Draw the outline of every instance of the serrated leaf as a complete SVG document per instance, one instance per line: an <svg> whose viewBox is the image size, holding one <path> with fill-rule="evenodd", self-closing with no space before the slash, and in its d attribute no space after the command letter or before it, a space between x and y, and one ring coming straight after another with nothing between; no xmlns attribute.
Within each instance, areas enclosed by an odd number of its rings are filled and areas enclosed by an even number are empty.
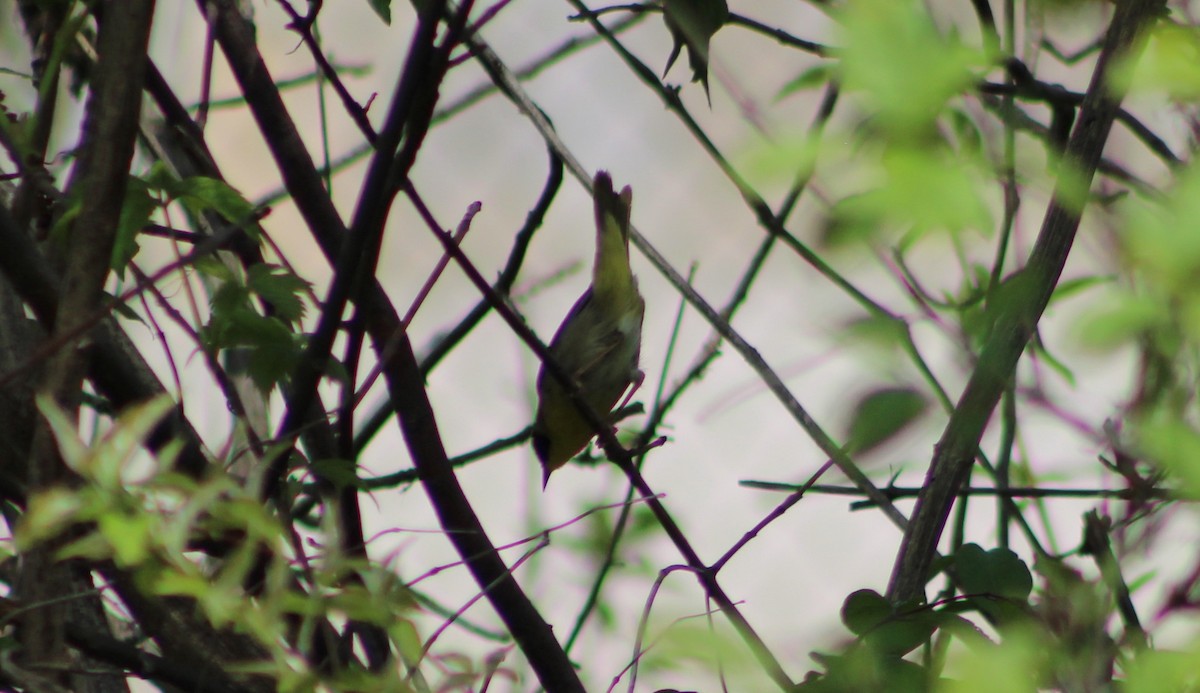
<svg viewBox="0 0 1200 693"><path fill-rule="evenodd" d="M212 314L208 323L201 331L201 340L210 349L245 348L248 352L247 371L259 389L268 392L297 365L302 346L290 324L278 316L264 316L253 307L250 298L251 288L230 280L221 285L213 294L210 300ZM250 275L259 287L277 295L283 308L281 313L302 314L302 309L294 295L289 294L300 280L272 273L271 269L262 269Z"/></svg>
<svg viewBox="0 0 1200 693"><path fill-rule="evenodd" d="M281 382L296 369L301 356L301 348L292 340L293 334L277 320L278 330L262 332L263 339L251 350L248 368L248 373L258 388L265 393L269 393L277 383Z"/></svg>
<svg viewBox="0 0 1200 693"><path fill-rule="evenodd" d="M240 312L249 312L258 315L251 307L249 290L237 281L225 281L212 294L209 301L211 310L213 314L210 319L210 324L217 324L230 315Z"/></svg>
<svg viewBox="0 0 1200 693"><path fill-rule="evenodd" d="M264 300L270 303L276 310L276 316L288 322L297 322L305 315L305 308L301 297L310 284L285 268L279 266L263 264L251 267L247 273L247 286Z"/></svg>
<svg viewBox="0 0 1200 693"><path fill-rule="evenodd" d="M193 176L175 182L169 189L173 196L191 212L196 213L212 210L219 214L232 224L241 224L249 234L253 234L256 226L250 222L256 209L242 194L223 181L205 176Z"/></svg>

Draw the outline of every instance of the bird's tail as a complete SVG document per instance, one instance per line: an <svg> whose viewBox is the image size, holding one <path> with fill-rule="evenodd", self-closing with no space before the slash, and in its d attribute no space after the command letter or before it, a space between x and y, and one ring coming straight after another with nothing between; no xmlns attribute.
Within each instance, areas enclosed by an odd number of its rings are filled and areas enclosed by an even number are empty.
<svg viewBox="0 0 1200 693"><path fill-rule="evenodd" d="M594 193L597 236L597 244L593 276L593 292L598 295L630 295L634 280L630 266L628 246L632 196L632 190L627 185L618 195L614 190L612 180L606 171L598 171L594 181Z"/></svg>

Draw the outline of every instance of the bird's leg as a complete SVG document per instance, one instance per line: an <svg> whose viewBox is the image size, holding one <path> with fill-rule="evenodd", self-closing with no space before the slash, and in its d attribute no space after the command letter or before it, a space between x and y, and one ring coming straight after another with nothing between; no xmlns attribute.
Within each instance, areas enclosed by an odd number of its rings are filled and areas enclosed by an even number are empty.
<svg viewBox="0 0 1200 693"><path fill-rule="evenodd" d="M643 446L637 448L630 451L632 456L636 457L643 455L652 449L660 447L666 443L667 439L665 436L661 436Z"/></svg>
<svg viewBox="0 0 1200 693"><path fill-rule="evenodd" d="M644 381L645 373L639 369L635 375L629 390L625 397L617 408L619 410L627 406Z"/></svg>

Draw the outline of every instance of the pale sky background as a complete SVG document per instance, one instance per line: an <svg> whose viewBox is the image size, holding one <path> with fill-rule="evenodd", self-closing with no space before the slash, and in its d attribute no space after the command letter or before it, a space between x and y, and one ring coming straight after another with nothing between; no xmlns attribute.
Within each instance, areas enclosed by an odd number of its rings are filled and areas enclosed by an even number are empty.
<svg viewBox="0 0 1200 693"><path fill-rule="evenodd" d="M603 43L573 56L525 85L585 168L611 170L616 184L634 187L633 223L681 274L697 263L696 287L713 305L722 306L764 233L734 188L673 117ZM668 419L670 442L650 455L645 475L705 560L713 561L784 496L737 486L744 478L800 483L825 459L731 347ZM849 512L846 498L811 496L762 533L719 575L722 584L796 681L816 665L806 653L835 647L847 635L837 616L844 596L861 587L884 591L901 534L876 511ZM836 341L838 328L865 315L852 301L794 254L779 246L734 325L781 375L818 423L839 440L855 397L877 385L923 385L902 355L864 369L862 355ZM495 95L430 133L413 177L444 227L455 227L471 201L483 204L463 247L487 276L493 277L544 180L547 156L533 128L504 97ZM778 88L819 60L737 27L726 27L713 40L712 110L680 59L666 81L683 85L684 103L714 141L775 208L791 177L755 168L761 152L804 133L813 117L815 93L775 101ZM532 418L535 358L493 315L432 373L428 387L449 454L458 454L521 430ZM469 466L459 478L496 545L507 544L568 520L582 509L619 501L625 486L615 467L568 467L556 473L543 495L536 460L526 446ZM580 183L568 179L529 251L518 285L518 293L578 262L579 270L518 304L533 327L547 341L586 283L592 253L591 202ZM384 114L411 32L411 13L398 2L392 27L382 26L363 0L327 1L319 26L330 56L339 64L374 66L370 75L346 80L359 102L379 93L370 115ZM1077 316L1094 295L1059 303L1046 317L1043 337L1078 370L1074 387L1047 375L1054 398L1096 430L1128 390L1134 366L1128 354L1078 356ZM364 498L368 536L386 531L370 546L407 580L459 559L441 536L421 488ZM603 690L628 662L653 575L617 570L604 592L616 630L590 629L574 651L589 690ZM565 639L594 574L571 546L588 538L584 522L554 533L551 545L518 572L519 581ZM562 41L591 31L565 2L518 0L501 12L482 34L511 68L522 67ZM252 200L277 189L280 179L249 116L241 109L213 113L208 142L229 180ZM401 201L391 218L379 275L402 314L442 252L430 233ZM1021 440L1038 473L1081 485L1102 484L1095 456L1104 450L1049 416L1025 417ZM152 55L184 101L198 98L203 26L192 3L159 3ZM640 255L633 260L647 301L642 364L648 378L637 399L648 402L659 377L679 298ZM903 486L918 483L945 420L934 410L896 443L863 460L881 486L899 469ZM184 373L188 411L214 449L229 429L225 407L184 339L172 339L177 363ZM476 293L452 265L420 311L410 333L421 351L479 300ZM261 49L277 80L309 73L312 63L274 3L255 2ZM813 41L834 42L831 22L805 2L731 0L731 9ZM893 311L915 315L901 288L869 251L845 251L827 256L838 271ZM305 278L325 278L328 269L289 204L278 204L264 224ZM679 617L703 613L707 606L694 578L676 572L656 599L649 639ZM925 356L955 399L968 372L942 333L926 322L914 328ZM953 289L960 281L949 243L930 240L910 260L929 287ZM1105 228L1085 222L1066 276L1112 269ZM669 36L657 15L623 36L624 43L652 69L661 70L670 49ZM385 429L360 462L369 473L382 475L412 466L394 423ZM478 591L463 569L454 567L422 582L419 587L456 610ZM715 675L702 663L669 674L642 671L638 691L668 686L715 690ZM821 191L839 183L819 176L787 227L806 243L817 239ZM697 313L686 312L668 385L688 367L710 331ZM1081 514L1095 503L1054 501L1052 520L1060 551L1078 547ZM288 104L317 156L320 130L314 90L308 87L288 92ZM1013 255L1023 259L1039 226L1046 194L1029 191L1014 238ZM1175 565L1159 561L1146 567L1159 571L1138 598L1147 618L1157 609L1159 588L1192 559L1190 552ZM330 96L330 147L335 156L362 141ZM1162 172L1121 132L1108 151L1155 181ZM441 93L445 104L486 80L470 60L452 73ZM664 539L638 543L639 559L656 569L682 561ZM481 654L494 647L452 630L440 639L440 651ZM976 502L970 536L991 548L994 506ZM360 167L334 180L344 219L352 209ZM1083 90L1090 65L1051 74L1072 89ZM1175 522L1168 538L1196 546L1196 523ZM467 612L469 620L495 626L491 607L484 600ZM214 97L236 93L219 59ZM970 18L949 13L938 18L975 37ZM982 262L992 257L991 245L975 236L970 254ZM1044 171L1039 148L1022 152L1034 172ZM830 139L845 138L846 119L831 127ZM433 616L419 621L426 636L441 623ZM762 690L766 679L752 676L743 690ZM997 431L989 429L984 448L994 454ZM743 108L755 112L761 132L743 117ZM152 334L132 326L134 337L148 342ZM1071 20L1091 27L1094 16ZM533 690L527 680L511 690ZM522 549L507 551L510 565ZM163 365L160 348L148 350Z"/></svg>

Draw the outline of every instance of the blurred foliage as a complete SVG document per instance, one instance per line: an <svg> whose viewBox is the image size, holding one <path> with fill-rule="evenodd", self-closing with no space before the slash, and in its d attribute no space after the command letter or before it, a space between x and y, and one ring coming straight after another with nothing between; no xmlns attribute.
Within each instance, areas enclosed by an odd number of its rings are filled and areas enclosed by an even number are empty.
<svg viewBox="0 0 1200 693"><path fill-rule="evenodd" d="M1062 66L1090 65L1113 2L1042 0L1025 4L1010 36L997 3L924 3L917 0L853 0L804 6L829 23L828 36L793 36L786 17L751 17L753 3L669 2L606 8L598 17L622 16L607 36L574 35L519 72L526 78L561 68L578 51L623 48L621 30L663 12L637 40L658 41L654 55L685 49L698 87L662 85L632 52L618 54L694 135L733 112L752 143L730 155L719 137L699 143L770 235L808 263L803 269L854 301L822 334L859 359L853 388L838 393L845 452L885 454L908 431L943 424L1002 317L1050 294L1050 307L1076 326L1076 345L1036 328L968 483L989 483L1002 499L985 530L965 510L953 516L930 582L945 581L927 601L895 603L873 588L845 584L841 641L814 646L795 638L774 650L788 671L815 666L794 690L1006 693L1047 690L1200 691L1200 639L1155 646L1152 629L1169 617L1193 619L1200 602L1200 570L1169 585L1149 573L1127 582L1128 565L1164 549L1200 565L1195 545L1155 545L1169 509L1200 498L1200 173L1190 159L1200 127L1200 36L1191 6L1175 7L1118 65L1108 87L1134 94L1096 185L1088 186L1061 152L1088 83ZM88 390L85 423L46 396L35 401L72 481L26 492L19 476L0 478L12 544L0 544L0 565L13 566L30 551L126 571L148 596L191 599L207 625L251 638L266 657L233 668L268 675L278 690L434 691L530 688L528 660L506 632L469 623L464 612L493 587L481 586L464 605L417 585L447 565L404 565L419 578L402 579L393 556L346 556L346 499L368 488L350 442L363 387L354 358L326 360L324 386L342 398L311 425L334 444L287 454L280 510L263 500L260 464L281 446L245 421L208 456L207 474L187 476L175 467L184 442L150 443L164 420L237 410L221 364L243 361L247 375L271 421L309 342L305 320L323 308L311 291L329 278L303 275L259 225L267 213L218 175L177 175L145 145L128 180L111 267L121 282L141 280L141 250L162 240L184 288L161 291L157 310L130 300L119 310L147 325L167 313L211 366L220 386L179 403L166 394L112 411L106 398ZM705 680L711 690L763 690L765 668L701 592L696 609L652 606L658 589L679 566L662 554L662 521L635 499L629 511L591 511L553 540L560 553L540 563L549 578L586 571L595 600L579 606L578 628L629 653L627 671L596 670L584 648L570 653L591 681L615 682L638 667L656 682ZM85 200L68 186L83 123L50 147L45 130L62 120L54 100L88 83L93 4L27 1L16 6L28 31L30 68L4 66L20 93L0 92L0 143L7 153L4 183L34 181L38 195L5 184L2 202L50 252L69 254ZM1060 546L1050 518L1054 496L1019 496L1017 483L1047 489L1040 459L1095 454L1086 464L1105 484L1088 498L1108 551ZM1050 195L1085 213L1084 254L1051 289L1031 285L1022 272ZM377 626L400 663L376 672L353 666L333 673L304 650L323 624ZM1137 364L1127 397L1095 405L1107 420L1097 425L1056 398L1115 376L1087 360L1100 353ZM757 103L722 54L735 39L761 42L764 65L788 50L787 73L761 75L768 103ZM277 82L330 108L331 79L364 77L362 68L336 67ZM514 29L502 22L522 3L477 7L469 31L474 38ZM807 195L794 218L772 219L755 186ZM413 24L410 7L369 0L360 9L387 24ZM1151 586L1167 593L1150 626L1139 621L1131 596ZM814 604L799 588L767 609L785 625ZM143 654L159 651L120 605L107 605ZM713 341L674 393L699 380L730 343ZM819 94L836 114L804 130L794 116ZM722 520L732 497L723 487L698 494L689 499ZM411 341L471 330L447 312L428 335L407 324ZM474 74L483 84L454 107L501 92L488 81L505 72L492 63ZM1041 424L1070 427L1085 443L1073 447L1043 442ZM200 217L225 223L230 239L182 230ZM694 118L681 96L708 95L710 75L717 104ZM621 613L616 594L647 594L643 614ZM547 209L538 208L513 242L517 258ZM339 346L360 336L357 314L339 321ZM233 236L266 256L250 262L227 251ZM459 45L451 52L456 70L486 51ZM862 275L883 271L893 295L859 283ZM729 229L697 229L691 245L704 249L714 236ZM775 320L781 292L771 290L759 306ZM0 634L4 657L21 644L11 627ZM730 268L735 256L723 235L712 244ZM373 137L363 139L342 163L374 151ZM597 507L614 504L612 488L585 498ZM1171 106L1146 118L1136 106L1158 100ZM554 33L539 25L519 38L532 43ZM440 271L404 266L437 286ZM579 136L568 120L560 133L570 148ZM623 433L621 442L645 444L640 428ZM438 105L455 121L449 86ZM340 631L338 646L353 652L354 634ZM299 14L286 20L291 31L310 29ZM759 267L749 267L742 279L749 295ZM240 95L218 103L232 110L248 106ZM505 431L497 450L524 440ZM453 627L472 647L440 635ZM434 154L438 178L455 178ZM825 566L800 550L806 570ZM739 326L733 301L721 317ZM772 559L752 569L782 571ZM4 449L4 461L32 454ZM663 175L680 171L670 154ZM746 544L764 527L745 528Z"/></svg>

